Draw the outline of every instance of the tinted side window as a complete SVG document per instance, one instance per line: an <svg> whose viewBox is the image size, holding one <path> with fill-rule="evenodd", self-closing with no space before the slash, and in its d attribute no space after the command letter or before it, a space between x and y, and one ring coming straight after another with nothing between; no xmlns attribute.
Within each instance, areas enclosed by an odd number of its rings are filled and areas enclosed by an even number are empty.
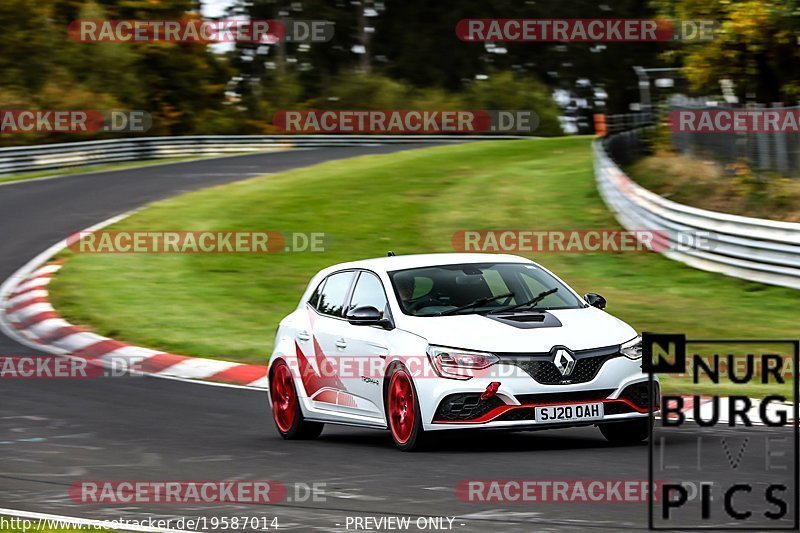
<svg viewBox="0 0 800 533"><path fill-rule="evenodd" d="M319 302L318 309L321 313L337 317L344 317L343 309L347 295L354 273L352 272L339 272L328 277L322 289Z"/></svg>
<svg viewBox="0 0 800 533"><path fill-rule="evenodd" d="M319 283L319 284L310 297L308 301L309 305L316 309L318 305L320 298L321 292L325 282L325 280Z"/></svg>
<svg viewBox="0 0 800 533"><path fill-rule="evenodd" d="M380 311L385 312L387 301L382 283L378 277L371 273L367 272L361 272L352 296L350 308L352 309L357 307L368 306L374 307Z"/></svg>

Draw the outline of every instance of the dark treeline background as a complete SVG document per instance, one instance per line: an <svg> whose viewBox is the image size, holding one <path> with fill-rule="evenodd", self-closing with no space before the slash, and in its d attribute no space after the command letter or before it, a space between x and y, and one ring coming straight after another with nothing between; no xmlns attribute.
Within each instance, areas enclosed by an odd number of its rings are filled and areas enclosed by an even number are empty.
<svg viewBox="0 0 800 533"><path fill-rule="evenodd" d="M684 66L692 92L717 92L720 77L732 78L743 95L790 103L798 94L798 1L706 0L525 1L519 0L237 0L225 16L243 15L260 19L323 19L335 22L335 37L328 43L261 45L245 43L223 47L191 43L79 43L68 40L66 26L75 19L180 19L199 15L199 0L0 0L0 109L143 109L154 117L150 135L271 133L272 114L279 109L313 108L318 109L533 109L541 116L540 135L560 134L559 117L571 112L586 119L592 112L625 112L640 96L632 66ZM712 18L730 24L726 33L712 44L618 43L465 43L457 39L454 28L461 18L650 18L659 14L674 18ZM73 139L77 136L0 135L0 143L9 144ZM560 93L561 109L553 100L554 90Z"/></svg>

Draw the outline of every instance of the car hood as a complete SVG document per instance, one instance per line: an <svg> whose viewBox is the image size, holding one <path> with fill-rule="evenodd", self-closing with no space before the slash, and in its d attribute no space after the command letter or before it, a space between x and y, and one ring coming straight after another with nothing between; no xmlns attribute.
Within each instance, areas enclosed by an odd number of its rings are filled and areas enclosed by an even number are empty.
<svg viewBox="0 0 800 533"><path fill-rule="evenodd" d="M632 327L608 313L593 307L576 309L556 310L547 311L561 322L561 327L542 327L527 329L476 314L435 317L421 317L403 316L399 327L424 338L431 344L468 349L493 352L549 352L553 346L561 345L573 350L580 350L621 344L634 338L638 334Z"/></svg>

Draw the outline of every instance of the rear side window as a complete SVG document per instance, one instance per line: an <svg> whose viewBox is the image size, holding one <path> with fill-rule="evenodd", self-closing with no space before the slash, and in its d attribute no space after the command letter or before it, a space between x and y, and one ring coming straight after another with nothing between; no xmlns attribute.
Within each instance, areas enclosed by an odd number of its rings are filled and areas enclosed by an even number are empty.
<svg viewBox="0 0 800 533"><path fill-rule="evenodd" d="M325 280L322 280L312 294L308 301L309 305L316 309L318 305L320 298L321 292L325 282Z"/></svg>
<svg viewBox="0 0 800 533"><path fill-rule="evenodd" d="M355 273L351 271L334 274L328 277L323 286L321 291L317 308L321 313L336 317L344 317L344 306L354 274Z"/></svg>

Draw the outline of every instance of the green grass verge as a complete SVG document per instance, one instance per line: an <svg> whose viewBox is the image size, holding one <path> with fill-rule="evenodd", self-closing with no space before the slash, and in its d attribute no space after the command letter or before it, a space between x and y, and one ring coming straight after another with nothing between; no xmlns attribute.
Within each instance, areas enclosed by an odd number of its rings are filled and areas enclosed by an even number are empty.
<svg viewBox="0 0 800 533"><path fill-rule="evenodd" d="M671 152L660 151L653 155L641 158L624 169L627 175L646 188L679 203L709 210L752 217L794 222L800 222L800 180L782 176L775 172L753 171L740 163L724 166L713 161Z"/></svg>
<svg viewBox="0 0 800 533"><path fill-rule="evenodd" d="M110 255L65 253L70 259L51 285L54 305L70 322L87 325L102 335L176 353L249 362L266 362L278 321L295 306L310 277L321 268L338 262L384 255L388 249L401 253L452 251L451 237L456 230L491 228L581 229L619 227L597 194L593 174L590 141L584 137L484 142L349 159L209 189L158 202L113 227L120 230L269 230L285 232L326 232L327 252L263 255ZM748 336L798 338L798 292L694 270L653 253L549 253L530 256L558 274L580 292L598 292L609 300L608 310L641 331L684 332L690 337Z"/></svg>

